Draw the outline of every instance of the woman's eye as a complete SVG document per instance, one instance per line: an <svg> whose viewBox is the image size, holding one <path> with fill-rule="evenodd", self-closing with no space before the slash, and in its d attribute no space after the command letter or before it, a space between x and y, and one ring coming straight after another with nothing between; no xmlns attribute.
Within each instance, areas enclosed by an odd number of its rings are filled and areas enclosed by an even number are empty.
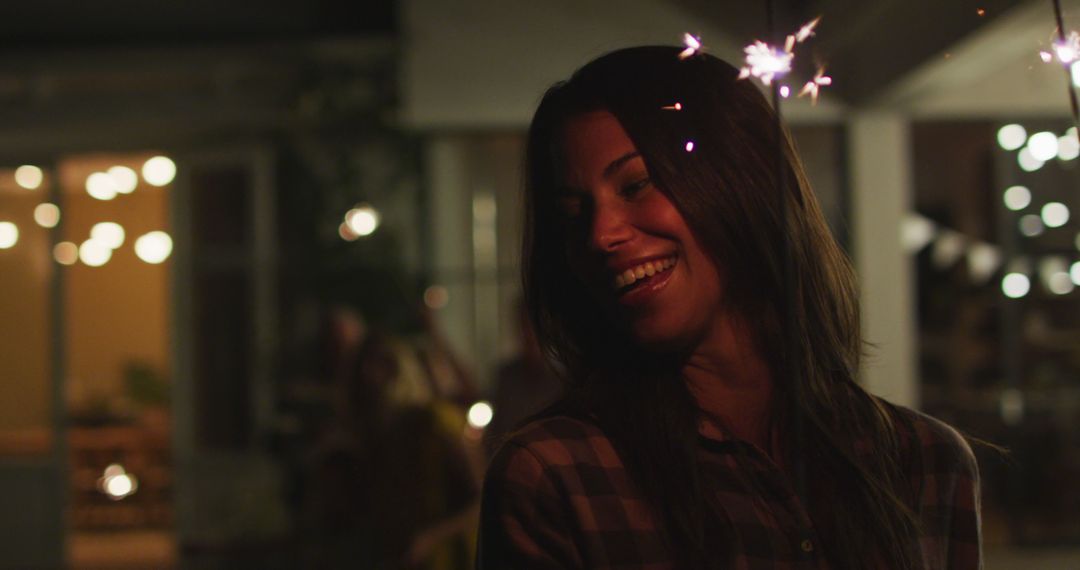
<svg viewBox="0 0 1080 570"><path fill-rule="evenodd" d="M631 197L645 189L651 184L651 180L646 177L624 185L621 190L621 194L625 196Z"/></svg>

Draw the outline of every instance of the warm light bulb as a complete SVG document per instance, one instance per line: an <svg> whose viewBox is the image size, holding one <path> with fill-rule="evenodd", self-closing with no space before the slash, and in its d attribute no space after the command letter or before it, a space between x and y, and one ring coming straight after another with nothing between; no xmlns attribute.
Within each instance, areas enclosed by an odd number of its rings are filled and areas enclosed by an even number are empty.
<svg viewBox="0 0 1080 570"><path fill-rule="evenodd" d="M78 261L79 255L79 247L74 243L69 241L65 241L56 244L53 250L53 256L55 261L63 265L69 266L74 264Z"/></svg>
<svg viewBox="0 0 1080 570"><path fill-rule="evenodd" d="M125 166L114 166L108 169L107 174L113 179L117 192L121 194L130 194L136 189L138 182L138 175L134 170Z"/></svg>
<svg viewBox="0 0 1080 570"><path fill-rule="evenodd" d="M19 232L18 228L14 223L6 221L0 221L0 249L7 249L13 247L18 242L19 236Z"/></svg>
<svg viewBox="0 0 1080 570"><path fill-rule="evenodd" d="M174 180L177 171L175 163L167 157L163 156L156 156L146 161L142 168L142 175L144 180L151 185L160 187L168 184Z"/></svg>
<svg viewBox="0 0 1080 570"><path fill-rule="evenodd" d="M59 224L60 216L60 210L55 204L47 203L42 203L35 207L34 214L34 219L37 224L44 228L52 228Z"/></svg>
<svg viewBox="0 0 1080 570"><path fill-rule="evenodd" d="M467 416L469 425L477 429L481 429L487 426L493 418L493 410L489 403L482 401L478 401L469 408Z"/></svg>
<svg viewBox="0 0 1080 570"><path fill-rule="evenodd" d="M117 249L123 244L125 237L125 232L122 226L114 222L102 222L94 225L90 231L91 238L100 241L112 249Z"/></svg>
<svg viewBox="0 0 1080 570"><path fill-rule="evenodd" d="M160 231L153 231L139 237L135 243L135 251L137 256L146 263L155 264L161 263L167 259L171 253L173 246L171 238L167 233Z"/></svg>
<svg viewBox="0 0 1080 570"><path fill-rule="evenodd" d="M377 228L380 222L380 217L377 211L369 205L360 205L346 213L345 221L353 232L359 236L367 236L373 233Z"/></svg>
<svg viewBox="0 0 1080 570"><path fill-rule="evenodd" d="M86 265L92 267L99 267L104 265L111 259L112 249L107 244L92 238L83 242L79 249L79 259Z"/></svg>
<svg viewBox="0 0 1080 570"><path fill-rule="evenodd" d="M88 176L85 185L86 190L89 195L99 200L112 200L117 194L117 190L116 183L111 176L103 172L95 172Z"/></svg>
<svg viewBox="0 0 1080 570"><path fill-rule="evenodd" d="M22 165L16 169L14 175L16 183L20 186L26 189L33 190L39 188L43 181L44 173L39 167L31 165Z"/></svg>

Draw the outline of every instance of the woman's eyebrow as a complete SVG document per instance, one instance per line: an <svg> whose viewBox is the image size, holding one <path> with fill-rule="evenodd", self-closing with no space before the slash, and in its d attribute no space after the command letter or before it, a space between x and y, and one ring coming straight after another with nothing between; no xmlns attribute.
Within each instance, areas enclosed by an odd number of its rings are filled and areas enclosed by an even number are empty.
<svg viewBox="0 0 1080 570"><path fill-rule="evenodd" d="M627 162L640 156L639 152L635 150L624 154L607 165L603 172L603 177L608 178L616 172Z"/></svg>

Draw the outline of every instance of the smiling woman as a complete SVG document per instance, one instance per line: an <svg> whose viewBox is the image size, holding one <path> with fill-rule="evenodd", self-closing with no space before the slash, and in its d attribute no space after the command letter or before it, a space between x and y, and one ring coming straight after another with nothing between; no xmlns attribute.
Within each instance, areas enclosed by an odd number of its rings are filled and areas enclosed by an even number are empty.
<svg viewBox="0 0 1080 570"><path fill-rule="evenodd" d="M790 141L763 96L731 66L706 54L680 60L677 48L645 47L617 51L592 62L547 92L530 127L527 163L527 216L523 258L526 299L542 345L565 372L567 397L510 435L490 466L484 489L479 561L482 568L744 568L761 564L783 568L976 568L980 557L977 469L970 448L955 430L938 421L871 396L856 383L862 346L855 280L849 261L831 236Z"/></svg>

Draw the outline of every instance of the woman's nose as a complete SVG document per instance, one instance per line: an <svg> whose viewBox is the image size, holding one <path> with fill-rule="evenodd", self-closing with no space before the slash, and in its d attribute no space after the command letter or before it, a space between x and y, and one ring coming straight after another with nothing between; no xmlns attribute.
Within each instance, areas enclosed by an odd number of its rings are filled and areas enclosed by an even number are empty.
<svg viewBox="0 0 1080 570"><path fill-rule="evenodd" d="M589 240L591 249L600 252L612 252L631 238L633 231L628 219L626 210L613 204L605 204L597 203L593 212Z"/></svg>

